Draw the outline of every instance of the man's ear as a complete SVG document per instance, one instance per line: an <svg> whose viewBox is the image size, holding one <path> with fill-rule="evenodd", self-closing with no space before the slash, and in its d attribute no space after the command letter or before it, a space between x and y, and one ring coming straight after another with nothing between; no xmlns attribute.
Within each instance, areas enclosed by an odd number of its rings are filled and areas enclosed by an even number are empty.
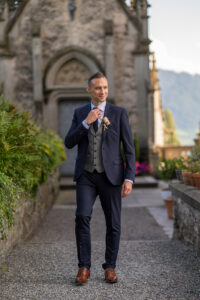
<svg viewBox="0 0 200 300"><path fill-rule="evenodd" d="M88 86L86 89L87 93L90 93L90 88Z"/></svg>

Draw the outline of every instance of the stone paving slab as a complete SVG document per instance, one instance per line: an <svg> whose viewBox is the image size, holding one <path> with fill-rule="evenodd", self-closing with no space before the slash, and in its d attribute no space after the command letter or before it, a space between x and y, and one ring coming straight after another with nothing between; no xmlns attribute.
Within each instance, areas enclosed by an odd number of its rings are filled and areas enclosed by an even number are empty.
<svg viewBox="0 0 200 300"><path fill-rule="evenodd" d="M149 212L149 210L145 207L135 207L133 208L123 207L122 212L122 221L121 240L151 240L168 239L168 237L162 228L155 220ZM65 242L66 240L73 241L75 240L74 226L75 212L75 208L73 208L66 206L62 208L55 206L49 213L46 217L43 223L38 230L32 239L32 241L44 241L48 242L63 241ZM93 211L91 223L91 235L93 241L105 240L105 232L106 232L104 216L101 207L96 206Z"/></svg>
<svg viewBox="0 0 200 300"><path fill-rule="evenodd" d="M164 203L161 198L161 190L158 188L135 189L133 187L133 190L131 194L122 200L122 205L125 207L142 207L157 206L164 205ZM76 195L75 190L63 190L65 191L60 191L60 194L56 202L57 205L75 205L76 203ZM99 202L98 197L95 203L96 206L99 206Z"/></svg>
<svg viewBox="0 0 200 300"><path fill-rule="evenodd" d="M165 207L163 206L157 206L155 207L148 207L148 209L150 213L154 218L158 224L162 227L164 231L170 239L171 238L173 237L173 220L168 218L167 211Z"/></svg>
<svg viewBox="0 0 200 300"><path fill-rule="evenodd" d="M60 243L24 243L14 249L9 258L6 264L7 269L3 273L0 278L0 299L27 300L31 299L38 300L89 299L140 300L160 300L164 299L175 300L200 300L200 258L196 257L192 249L182 245L182 243L175 241L122 241L121 243L117 271L120 279L118 283L113 285L105 283L101 265L103 261L104 243L99 241L92 243L93 254L92 259L91 278L87 284L83 286L76 286L74 283L77 269L76 264L76 248L74 242Z"/></svg>

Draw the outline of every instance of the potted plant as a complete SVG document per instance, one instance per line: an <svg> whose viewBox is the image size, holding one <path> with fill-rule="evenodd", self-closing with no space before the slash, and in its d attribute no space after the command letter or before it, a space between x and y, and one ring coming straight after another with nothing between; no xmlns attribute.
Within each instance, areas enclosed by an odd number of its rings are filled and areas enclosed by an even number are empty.
<svg viewBox="0 0 200 300"><path fill-rule="evenodd" d="M173 219L173 212L174 202L172 197L169 197L165 198L165 205L167 210L167 214L169 219Z"/></svg>
<svg viewBox="0 0 200 300"><path fill-rule="evenodd" d="M198 175L198 173L199 169L198 164L197 162L193 162L191 161L189 169L191 171L190 182L192 186L196 186L196 182L195 177L199 178L197 177L199 176L196 176L196 174Z"/></svg>
<svg viewBox="0 0 200 300"><path fill-rule="evenodd" d="M200 191L200 172L198 173L194 173L193 176L195 181L195 185Z"/></svg>
<svg viewBox="0 0 200 300"><path fill-rule="evenodd" d="M193 174L192 172L193 185L196 186L200 191L200 162L197 162L193 164Z"/></svg>
<svg viewBox="0 0 200 300"><path fill-rule="evenodd" d="M191 180L191 184L195 186L199 189L200 189L200 146L196 145L193 149L191 156L189 160L189 165L188 163L191 173L192 171Z"/></svg>
<svg viewBox="0 0 200 300"><path fill-rule="evenodd" d="M189 185L191 184L190 177L192 173L189 169L190 168L186 168L186 166L182 171L182 175L184 184Z"/></svg>
<svg viewBox="0 0 200 300"><path fill-rule="evenodd" d="M166 182L172 180L176 178L176 174L177 164L178 161L181 165L182 164L183 159L168 159L162 158L156 166L156 168L155 169L158 177ZM162 199L164 200L167 211L168 216L169 218L173 218L173 208L174 202L169 187L162 189L161 192Z"/></svg>
<svg viewBox="0 0 200 300"><path fill-rule="evenodd" d="M177 179L182 183L183 183L183 178L182 171L184 167L185 169L185 161L183 157L179 157L181 158L177 158L176 161L176 171L175 169Z"/></svg>

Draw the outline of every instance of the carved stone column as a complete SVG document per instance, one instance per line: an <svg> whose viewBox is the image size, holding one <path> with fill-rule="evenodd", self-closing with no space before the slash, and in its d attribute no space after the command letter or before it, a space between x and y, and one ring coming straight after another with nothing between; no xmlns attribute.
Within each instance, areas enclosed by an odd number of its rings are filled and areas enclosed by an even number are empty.
<svg viewBox="0 0 200 300"><path fill-rule="evenodd" d="M32 53L33 73L33 96L35 103L36 116L38 116L38 112L39 113L41 117L42 114L43 100L43 96L42 77L42 71L41 67L42 55L41 45L40 34L40 25L38 24L33 24L32 32L33 36L32 43Z"/></svg>
<svg viewBox="0 0 200 300"><path fill-rule="evenodd" d="M115 97L114 90L114 54L113 35L113 31L112 26L113 28L112 20L105 20L104 26L105 34L105 69L107 78L109 82L109 98L110 100L114 100L114 95Z"/></svg>
<svg viewBox="0 0 200 300"><path fill-rule="evenodd" d="M2 0L2 2L0 1L1 2L0 5L0 46L5 43L5 31L4 33L6 25L9 18L9 8L7 2L6 2Z"/></svg>

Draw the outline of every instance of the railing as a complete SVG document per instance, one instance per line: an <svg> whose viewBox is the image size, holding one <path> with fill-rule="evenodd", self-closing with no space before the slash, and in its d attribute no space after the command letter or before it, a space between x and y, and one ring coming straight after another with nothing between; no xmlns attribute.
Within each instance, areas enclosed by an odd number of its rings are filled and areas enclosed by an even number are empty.
<svg viewBox="0 0 200 300"><path fill-rule="evenodd" d="M159 157L164 157L162 158L169 159L178 158L182 156L183 157L186 159L190 156L193 148L193 146L170 146L165 145L167 146L157 147L157 148L159 155Z"/></svg>

